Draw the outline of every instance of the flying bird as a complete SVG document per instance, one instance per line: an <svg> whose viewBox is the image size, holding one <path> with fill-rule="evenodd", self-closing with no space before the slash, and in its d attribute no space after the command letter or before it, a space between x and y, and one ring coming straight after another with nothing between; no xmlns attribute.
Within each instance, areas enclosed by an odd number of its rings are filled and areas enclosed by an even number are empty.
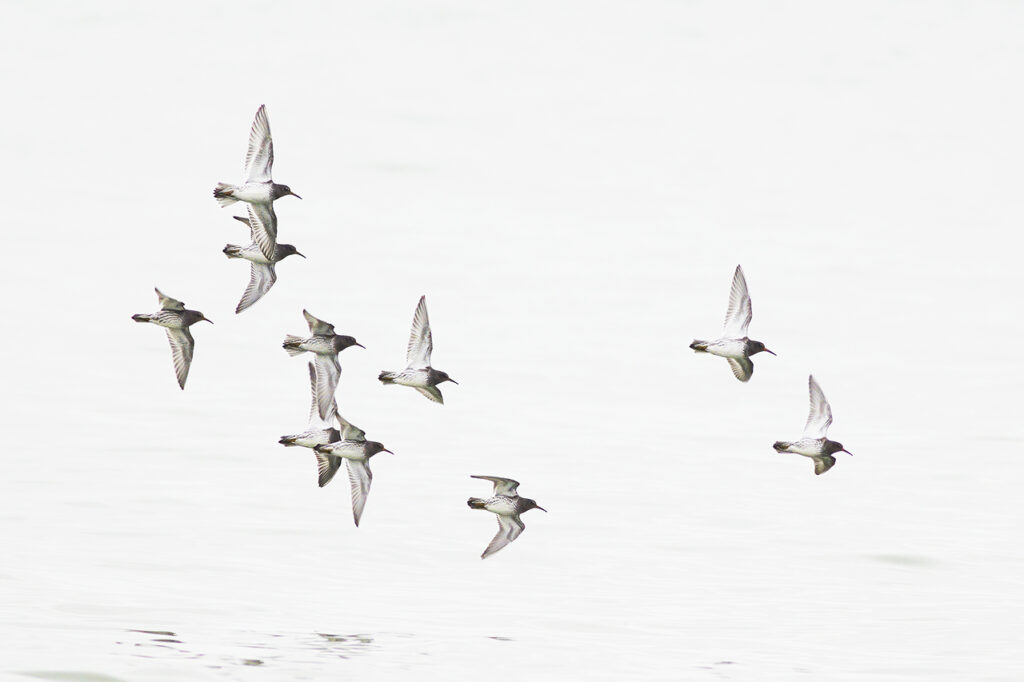
<svg viewBox="0 0 1024 682"><path fill-rule="evenodd" d="M395 384L413 387L430 400L443 404L443 397L437 385L446 381L457 382L446 373L435 369L430 366L433 342L425 300L425 296L421 296L414 315L407 351L407 368L399 372L381 371L378 378L384 384Z"/></svg>
<svg viewBox="0 0 1024 682"><path fill-rule="evenodd" d="M536 508L546 512L547 510L537 505L535 500L519 496L517 490L519 483L514 480L500 477L472 475L471 478L487 480L495 483L492 496L486 499L470 497L467 503L471 509L484 509L497 515L499 530L481 555L481 559L487 558L518 538L526 527L519 516L528 510Z"/></svg>
<svg viewBox="0 0 1024 682"><path fill-rule="evenodd" d="M287 447L298 446L312 449L316 446L341 440L342 436L340 429L332 427L332 421L337 418L340 426L344 429L343 421L337 413L337 406L335 401L330 407L328 420L320 419L318 402L316 369L313 362L308 362L311 394L311 403L307 430L298 434L280 436L279 443ZM325 481L321 474L319 485L323 487L330 479L333 473ZM319 469L320 458L318 454L317 459Z"/></svg>
<svg viewBox="0 0 1024 682"><path fill-rule="evenodd" d="M277 219L272 203L281 196L291 195L302 199L286 185L274 183L272 179L272 167L274 158L273 145L268 119L264 104L257 111L250 133L249 143L244 165L245 179L243 185L233 185L226 183L218 183L215 188L213 194L220 206L225 207L239 201L250 203L264 229L257 236L260 249L266 259L273 261L276 255Z"/></svg>
<svg viewBox="0 0 1024 682"><path fill-rule="evenodd" d="M312 336L305 338L287 334L282 345L290 357L306 352L312 352L315 356L318 404L320 417L325 420L330 418L331 408L335 403L335 395L341 371L341 367L338 358L338 353L351 346L358 346L365 349L353 336L335 334L334 325L317 318L304 309L303 313Z"/></svg>
<svg viewBox="0 0 1024 682"><path fill-rule="evenodd" d="M262 298L270 289L276 281L276 263L291 255L298 255L304 257L293 245L280 243L276 244L274 258L269 260L264 256L259 244L257 233L266 230L250 204L248 210L249 218L235 216L236 219L250 226L252 242L249 246L244 247L228 244L222 249L228 258L240 258L250 261L250 280L235 310L236 314L241 313Z"/></svg>
<svg viewBox="0 0 1024 682"><path fill-rule="evenodd" d="M164 295L159 289L155 288L161 310L151 314L134 314L132 319L140 323L151 323L165 328L172 352L172 358L178 383L181 389L184 390L193 355L195 343L188 327L199 321L213 322L198 311L187 310L184 303Z"/></svg>
<svg viewBox="0 0 1024 682"><path fill-rule="evenodd" d="M801 438L794 442L778 441L773 444L775 451L799 454L814 459L815 475L822 474L830 469L836 461L832 455L837 452L845 452L852 455L840 442L830 440L825 436L832 421L832 413L831 408L816 380L810 374L809 379L809 415Z"/></svg>
<svg viewBox="0 0 1024 682"><path fill-rule="evenodd" d="M735 271L724 326L723 337L713 341L695 340L689 346L697 352L705 352L726 358L736 378L743 382L750 381L754 368L750 356L763 351L775 355L773 351L767 349L762 342L752 340L747 337L748 329L752 316L751 301L742 268L738 265Z"/></svg>
<svg viewBox="0 0 1024 682"><path fill-rule="evenodd" d="M343 426L340 439L331 443L316 445L314 449L318 459L319 486L323 487L334 476L343 459L346 465L350 482L354 523L358 528L372 480L372 472L369 466L369 461L372 456L381 452L393 453L380 442L366 440L364 431L347 422L339 414L338 419Z"/></svg>

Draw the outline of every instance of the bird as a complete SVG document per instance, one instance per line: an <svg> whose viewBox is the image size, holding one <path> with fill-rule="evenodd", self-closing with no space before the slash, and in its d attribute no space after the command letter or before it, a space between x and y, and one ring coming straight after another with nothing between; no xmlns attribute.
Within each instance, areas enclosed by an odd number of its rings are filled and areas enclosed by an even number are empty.
<svg viewBox="0 0 1024 682"><path fill-rule="evenodd" d="M226 183L217 183L213 195L221 207L228 206L238 201L249 202L259 217L259 222L264 226L264 230L257 234L259 248L268 260L274 261L277 230L277 219L272 202L281 197L289 195L302 199L286 185L274 183L272 179L272 167L274 159L273 144L265 105L260 105L250 131L248 148L244 163L245 180L242 185L233 185Z"/></svg>
<svg viewBox="0 0 1024 682"><path fill-rule="evenodd" d="M437 385L446 381L459 384L446 373L430 367L432 348L432 335L424 296L420 297L414 316L407 348L407 368L399 372L381 371L378 378L383 384L396 384L412 387L432 401L443 404L443 397Z"/></svg>
<svg viewBox="0 0 1024 682"><path fill-rule="evenodd" d="M750 381L754 368L750 356L763 351L776 355L761 342L752 340L747 337L747 332L752 316L751 302L745 278L741 266L737 265L734 275L722 338L710 341L694 340L689 347L697 352L705 352L726 358L736 378L743 382Z"/></svg>
<svg viewBox="0 0 1024 682"><path fill-rule="evenodd" d="M319 413L320 417L325 420L329 419L331 409L341 370L337 353L351 346L366 348L351 336L335 334L333 325L317 318L304 309L303 313L312 336L304 339L290 334L286 336L282 346L291 357L306 352L312 352L315 356Z"/></svg>
<svg viewBox="0 0 1024 682"><path fill-rule="evenodd" d="M485 499L470 497L467 503L471 509L484 509L497 515L499 530L481 555L481 559L485 559L518 538L526 527L519 515L534 508L547 512L547 510L539 506L535 500L518 496L517 489L520 483L511 479L499 477L479 475L471 475L471 478L487 480L495 483L492 497Z"/></svg>
<svg viewBox="0 0 1024 682"><path fill-rule="evenodd" d="M372 480L372 472L369 466L369 461L372 456L381 452L393 453L380 442L366 440L364 431L350 424L338 415L339 422L344 424L339 440L324 444L319 444L314 447L318 462L319 483L322 487L333 478L342 461L345 461L350 482L354 523L358 528Z"/></svg>
<svg viewBox="0 0 1024 682"><path fill-rule="evenodd" d="M276 281L275 264L292 254L304 257L292 244L276 243L274 259L267 260L258 244L257 232L265 229L251 205L248 208L248 217L233 216L238 220L250 226L252 243L245 247L229 244L224 247L223 252L229 258L241 258L250 261L250 281L235 310L236 314L241 313L262 298L270 289Z"/></svg>
<svg viewBox="0 0 1024 682"><path fill-rule="evenodd" d="M773 446L778 453L786 452L811 457L814 461L815 474L820 475L832 468L836 461L832 455L840 451L852 455L840 442L830 440L825 436L832 421L832 413L831 408L815 378L809 375L809 415L801 438L795 442L777 441Z"/></svg>
<svg viewBox="0 0 1024 682"><path fill-rule="evenodd" d="M184 303L164 295L159 289L155 289L161 309L153 314L134 314L132 319L140 323L152 323L165 328L172 352L172 358L178 383L181 389L184 390L194 352L195 342L188 328L200 320L214 323L198 311L186 309Z"/></svg>
<svg viewBox="0 0 1024 682"><path fill-rule="evenodd" d="M317 445L335 442L342 439L342 431L332 426L332 420L337 418L340 427L344 428L346 423L338 415L336 402L333 402L329 411L330 415L326 420L320 418L317 391L317 381L315 365L311 360L308 364L311 394L311 403L307 430L299 434L281 436L279 443L287 447L298 446L312 449ZM323 488L333 475L333 470L326 478L321 474L319 484ZM319 454L316 458L319 466L320 458Z"/></svg>

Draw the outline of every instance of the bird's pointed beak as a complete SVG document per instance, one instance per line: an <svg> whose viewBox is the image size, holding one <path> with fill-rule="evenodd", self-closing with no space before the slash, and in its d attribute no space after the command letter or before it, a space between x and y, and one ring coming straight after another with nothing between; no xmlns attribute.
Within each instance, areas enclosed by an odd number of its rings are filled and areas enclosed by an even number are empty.
<svg viewBox="0 0 1024 682"><path fill-rule="evenodd" d="M295 254L300 256L304 258L308 258L305 255L297 251L295 251Z"/></svg>
<svg viewBox="0 0 1024 682"><path fill-rule="evenodd" d="M366 349L366 347L361 344L357 342L353 345Z"/></svg>
<svg viewBox="0 0 1024 682"><path fill-rule="evenodd" d="M845 452L851 456L853 456L853 453L850 452L844 448L840 451Z"/></svg>
<svg viewBox="0 0 1024 682"><path fill-rule="evenodd" d="M764 350L772 355L777 357L777 354L774 352L766 348Z"/></svg>
<svg viewBox="0 0 1024 682"><path fill-rule="evenodd" d="M458 385L458 382L453 379L450 378L447 380Z"/></svg>
<svg viewBox="0 0 1024 682"><path fill-rule="evenodd" d="M300 199L301 201L302 197L295 193L290 191L290 195L294 196L299 199Z"/></svg>
<svg viewBox="0 0 1024 682"><path fill-rule="evenodd" d="M382 452L386 452L393 455L394 453L388 449L384 448L386 449L382 449Z"/></svg>
<svg viewBox="0 0 1024 682"><path fill-rule="evenodd" d="M212 324L214 323L212 322L214 321L210 320L204 316L202 319L203 320L208 322Z"/></svg>
<svg viewBox="0 0 1024 682"><path fill-rule="evenodd" d="M534 507L542 511L545 511L547 514L547 510L539 506Z"/></svg>

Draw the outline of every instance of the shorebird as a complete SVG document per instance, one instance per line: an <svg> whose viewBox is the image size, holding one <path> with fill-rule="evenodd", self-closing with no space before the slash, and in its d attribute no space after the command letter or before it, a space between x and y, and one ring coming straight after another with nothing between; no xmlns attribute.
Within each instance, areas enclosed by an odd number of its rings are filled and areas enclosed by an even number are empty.
<svg viewBox="0 0 1024 682"><path fill-rule="evenodd" d="M801 438L796 442L776 441L773 446L777 452L790 452L814 459L815 474L819 475L829 470L835 463L834 453L843 452L852 455L840 442L830 440L825 436L832 421L832 413L831 408L816 380L810 374L809 379L809 399L810 405L808 418Z"/></svg>
<svg viewBox="0 0 1024 682"><path fill-rule="evenodd" d="M472 497L468 498L468 506L473 509L484 509L495 514L498 520L499 530L481 555L481 559L487 558L513 541L524 531L525 525L520 518L521 514L531 509L536 508L546 512L547 510L541 507L532 499L520 497L517 492L519 482L507 478L477 475L471 475L471 478L487 480L495 483L492 497L485 499Z"/></svg>
<svg viewBox="0 0 1024 682"><path fill-rule="evenodd" d="M161 309L154 314L134 314L131 319L141 323L151 323L165 327L172 353L172 358L178 383L183 391L192 360L195 342L188 327L199 321L211 322L199 311L187 310L184 303L166 296L155 287Z"/></svg>
<svg viewBox="0 0 1024 682"><path fill-rule="evenodd" d="M372 473L369 466L369 459L382 451L394 454L379 442L366 440L364 431L350 424L338 415L338 420L345 425L341 431L341 439L330 443L317 445L313 448L317 456L320 486L322 487L333 478L342 461L345 461L350 482L354 523L358 528L372 480Z"/></svg>
<svg viewBox="0 0 1024 682"><path fill-rule="evenodd" d="M776 355L773 351L767 349L763 343L749 339L746 334L752 317L751 302L742 268L738 265L734 274L722 338L713 341L695 340L689 346L697 352L705 352L726 358L736 378L743 382L750 381L754 368L750 356L763 351Z"/></svg>
<svg viewBox="0 0 1024 682"><path fill-rule="evenodd" d="M335 334L333 325L317 318L304 309L303 313L312 336L304 339L293 335L286 335L283 346L291 357L306 352L311 352L315 354L317 392L320 417L325 420L329 419L341 370L337 353L351 346L358 346L365 349L354 337Z"/></svg>
<svg viewBox="0 0 1024 682"><path fill-rule="evenodd" d="M430 365L432 349L432 335L425 300L425 296L421 296L415 312L407 349L407 368L399 372L381 371L378 378L384 384L395 384L413 387L430 400L443 404L443 397L437 385L446 381L458 384L455 380L450 378L447 373L434 369Z"/></svg>
<svg viewBox="0 0 1024 682"><path fill-rule="evenodd" d="M343 427L348 423L343 421L337 413L337 407L336 402L332 402L329 412L329 417L325 420L320 418L318 402L316 369L313 362L308 362L311 394L311 403L307 430L299 434L281 436L279 443L287 447L298 446L312 449L319 445L335 442L342 439L342 433L338 428L334 428L331 423L333 419L338 418L339 426ZM333 471L326 477L320 472L319 486L323 488L333 475ZM318 472L321 457L317 454Z"/></svg>
<svg viewBox="0 0 1024 682"><path fill-rule="evenodd" d="M248 202L257 213L265 230L259 234L258 246L267 260L274 260L277 230L277 219L272 203L281 196L291 195L302 199L286 185L274 183L272 179L272 168L274 157L271 134L265 106L260 105L251 128L247 153L245 159L244 170L246 178L242 185L233 185L226 183L218 183L215 188L213 194L220 206L224 207L239 201Z"/></svg>
<svg viewBox="0 0 1024 682"><path fill-rule="evenodd" d="M228 244L222 249L228 258L240 258L250 261L250 281L235 310L236 315L251 306L266 294L276 281L275 264L291 255L305 256L296 250L295 246L288 244L276 244L274 258L269 260L264 256L260 247L257 232L265 231L265 227L250 204L248 210L248 217L233 216L238 220L250 226L252 242L249 246L244 247Z"/></svg>

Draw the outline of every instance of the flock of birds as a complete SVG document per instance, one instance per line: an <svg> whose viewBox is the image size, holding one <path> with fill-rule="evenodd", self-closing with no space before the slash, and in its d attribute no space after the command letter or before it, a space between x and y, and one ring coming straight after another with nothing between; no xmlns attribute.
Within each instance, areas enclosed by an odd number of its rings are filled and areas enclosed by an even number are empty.
<svg viewBox="0 0 1024 682"><path fill-rule="evenodd" d="M364 347L351 336L335 334L335 326L303 310L310 336L287 335L282 345L290 357L310 352L314 359L307 363L312 397L308 425L303 433L282 436L279 443L287 447L299 446L314 450L320 487L328 485L344 460L350 481L354 523L358 527L372 482L369 459L380 452L390 452L381 442L366 440L366 433L340 416L335 396L341 372L338 353L352 346ZM222 208L244 201L248 216L233 216L249 226L251 243L245 247L229 244L222 251L230 258L241 258L250 261L250 280L234 312L240 313L258 302L276 282L275 264L292 254L304 257L293 245L277 242L278 224L273 202L286 195L301 198L288 187L272 180L273 145L265 107L260 105L250 132L245 164L245 181L240 185L217 183L213 195ZM722 338L713 341L693 340L690 348L726 358L736 378L746 383L754 372L750 356L763 351L775 355L760 342L746 337L752 314L751 301L741 266L736 266ZM444 404L439 385L447 381L458 384L446 373L430 366L433 342L425 297L421 297L415 310L407 351L405 370L380 372L380 383L411 387L432 401ZM544 510L534 500L518 495L518 481L503 477L472 475L494 484L489 498L469 498L468 507L490 511L497 516L499 529L480 557L487 558L519 537L525 527L520 516L533 508ZM156 313L132 315L135 321L165 327L178 385L184 389L196 345L189 328L208 317L156 289L160 308ZM825 437L832 420L831 408L813 376L809 376L810 412L801 438L793 442L779 441L774 444L775 451L799 454L814 459L815 473L822 474L835 464L834 452L846 451L842 444Z"/></svg>

